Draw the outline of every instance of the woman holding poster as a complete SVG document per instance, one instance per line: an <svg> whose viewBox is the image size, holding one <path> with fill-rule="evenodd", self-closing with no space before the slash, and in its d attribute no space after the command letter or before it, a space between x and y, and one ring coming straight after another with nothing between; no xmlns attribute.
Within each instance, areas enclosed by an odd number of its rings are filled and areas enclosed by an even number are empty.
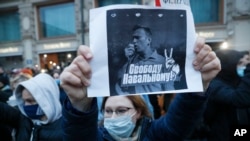
<svg viewBox="0 0 250 141"><path fill-rule="evenodd" d="M96 98L87 97L87 89L90 85L91 74L92 74L89 62L93 57L89 47L85 46L80 46L78 49L78 55L66 69L62 73L60 77L61 84L68 96L68 98L64 104L63 115L64 121L63 119L64 140L86 140L93 141L97 140L102 141L106 140L111 141L131 141L129 140L138 141L146 140L155 141L164 141L169 140L174 141L183 140L191 131L201 117L205 107L207 98L206 92L202 93L193 93L177 94L169 109L168 113L161 118L156 120L151 120L148 110L140 96L112 96L104 98L102 109L104 116L104 124L100 126L97 125L98 110ZM218 73L221 69L219 60L209 46L205 44L205 40L201 38L197 38L194 50L196 57L193 61L193 65L194 69L200 71L202 75L202 79L204 90L207 90L210 82Z"/></svg>

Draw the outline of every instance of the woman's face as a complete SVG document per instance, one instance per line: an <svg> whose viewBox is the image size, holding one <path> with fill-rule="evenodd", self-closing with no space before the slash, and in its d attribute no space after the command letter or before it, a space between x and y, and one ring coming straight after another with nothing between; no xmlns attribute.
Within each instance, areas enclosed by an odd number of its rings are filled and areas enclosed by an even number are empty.
<svg viewBox="0 0 250 141"><path fill-rule="evenodd" d="M250 55L244 55L239 61L237 66L240 67L245 66L250 63Z"/></svg>
<svg viewBox="0 0 250 141"><path fill-rule="evenodd" d="M112 96L108 98L105 104L104 111L104 117L107 118L114 118L125 115L131 115L134 123L139 119L141 115L140 111L137 111L130 100L125 96Z"/></svg>

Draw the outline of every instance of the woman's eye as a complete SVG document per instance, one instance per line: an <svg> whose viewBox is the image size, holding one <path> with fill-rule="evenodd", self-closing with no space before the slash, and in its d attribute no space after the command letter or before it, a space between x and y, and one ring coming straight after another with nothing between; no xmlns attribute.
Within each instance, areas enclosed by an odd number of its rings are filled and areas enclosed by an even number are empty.
<svg viewBox="0 0 250 141"><path fill-rule="evenodd" d="M114 112L111 110L105 110L105 112L109 114Z"/></svg>
<svg viewBox="0 0 250 141"><path fill-rule="evenodd" d="M122 109L118 109L117 112L121 114L126 112L128 110Z"/></svg>

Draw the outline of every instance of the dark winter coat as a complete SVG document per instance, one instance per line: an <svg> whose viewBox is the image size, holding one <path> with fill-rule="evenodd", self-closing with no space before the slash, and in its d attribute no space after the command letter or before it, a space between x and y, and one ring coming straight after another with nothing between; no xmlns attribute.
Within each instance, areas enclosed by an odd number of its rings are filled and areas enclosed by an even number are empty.
<svg viewBox="0 0 250 141"><path fill-rule="evenodd" d="M220 72L216 77L210 84L210 95L207 108L204 117L205 122L209 128L208 136L207 134L208 141L222 141L229 140L229 136L234 136L229 132L235 128L241 122L250 125L250 119L250 115L245 117L243 115L240 111L247 111L250 106L250 65L248 65L245 71L245 76L241 78L238 76L236 70L238 61L243 57L243 53L237 51L231 50L225 50L217 52L217 55L221 62L222 68ZM249 121L243 120L245 118Z"/></svg>
<svg viewBox="0 0 250 141"><path fill-rule="evenodd" d="M0 115L0 124L5 124L9 126L13 129L14 129L16 133L15 137L17 141L29 141L32 135L32 141L49 141L47 140L56 141L62 141L62 131L61 124L62 118L60 118L54 122L49 124L43 125L34 125L32 121L21 113L17 108L12 107L5 103L0 102L0 113L5 113ZM0 139L1 137L3 135L0 135Z"/></svg>
<svg viewBox="0 0 250 141"><path fill-rule="evenodd" d="M144 118L141 125L142 129L139 136L139 141L180 141L189 134L196 124L196 123L201 117L206 104L206 98L191 94L177 94L174 100L169 109L168 113L162 117L156 120L151 120ZM93 99L91 110L87 113L83 113L71 108L72 106L69 100L65 101L63 109L63 129L64 133L63 137L65 141L115 141L102 126L98 128L97 122L98 112L96 99Z"/></svg>

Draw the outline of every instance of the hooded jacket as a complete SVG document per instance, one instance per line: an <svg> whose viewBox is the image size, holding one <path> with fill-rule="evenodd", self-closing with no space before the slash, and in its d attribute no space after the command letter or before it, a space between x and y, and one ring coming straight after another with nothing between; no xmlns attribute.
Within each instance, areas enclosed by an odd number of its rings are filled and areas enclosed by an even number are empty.
<svg viewBox="0 0 250 141"><path fill-rule="evenodd" d="M9 125L16 130L15 139L17 141L53 141L62 141L62 131L61 124L62 118L61 114L62 110L61 104L59 100L59 89L57 84L53 78L49 74L41 73L30 79L26 81L24 81L19 84L14 92L18 102L18 109L10 106L6 104L0 103L0 113L6 113L0 116L0 123L4 123ZM22 91L25 87L32 95L47 117L45 121L36 120L32 120L28 118L23 108L24 102L22 98Z"/></svg>
<svg viewBox="0 0 250 141"><path fill-rule="evenodd" d="M27 116L23 108L24 102L22 98L22 92L23 88L25 88L29 91L43 111L47 117L47 120L43 121L37 120L33 120L34 123L38 125L50 123L55 121L61 117L61 113L62 109L61 104L59 98L60 98L60 94L58 86L56 82L52 77L47 74L43 73L42 73L31 79L30 80L22 82L17 86L15 93L16 99L17 97L18 107L20 111L21 111L23 115Z"/></svg>

